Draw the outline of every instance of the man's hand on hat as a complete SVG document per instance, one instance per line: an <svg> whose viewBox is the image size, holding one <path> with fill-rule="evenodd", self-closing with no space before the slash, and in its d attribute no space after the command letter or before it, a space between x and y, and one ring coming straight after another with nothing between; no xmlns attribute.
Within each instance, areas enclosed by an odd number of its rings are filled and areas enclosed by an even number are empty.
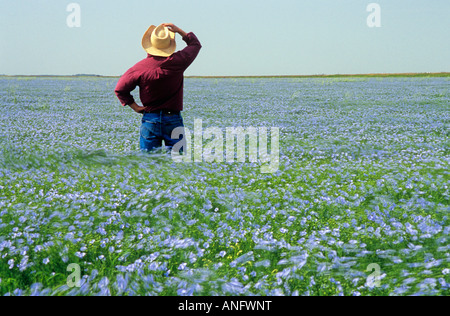
<svg viewBox="0 0 450 316"><path fill-rule="evenodd" d="M172 32L180 34L180 36L184 37L188 34L181 29L172 23L164 23L163 25L169 29Z"/></svg>

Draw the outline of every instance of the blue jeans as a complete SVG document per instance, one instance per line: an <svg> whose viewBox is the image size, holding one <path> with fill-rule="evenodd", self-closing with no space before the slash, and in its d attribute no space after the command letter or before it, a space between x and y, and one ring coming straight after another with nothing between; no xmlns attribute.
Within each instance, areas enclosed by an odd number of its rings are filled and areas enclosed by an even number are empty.
<svg viewBox="0 0 450 316"><path fill-rule="evenodd" d="M176 143L180 142L180 139L172 139L172 133L175 128L180 127L184 127L183 120L181 114L166 114L162 113L145 113L143 117L140 132L140 145L141 151L148 152L162 147L163 140L166 148L166 149L170 151Z"/></svg>

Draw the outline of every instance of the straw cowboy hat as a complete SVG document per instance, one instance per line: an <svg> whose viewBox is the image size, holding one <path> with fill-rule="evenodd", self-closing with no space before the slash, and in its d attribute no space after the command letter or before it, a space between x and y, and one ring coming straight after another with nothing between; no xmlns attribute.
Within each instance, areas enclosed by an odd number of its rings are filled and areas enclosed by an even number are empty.
<svg viewBox="0 0 450 316"><path fill-rule="evenodd" d="M175 33L170 31L170 30L162 24L157 27L153 25L149 27L149 28L145 33L142 40L142 46L146 52L153 56L168 57L172 55L175 52L176 48Z"/></svg>

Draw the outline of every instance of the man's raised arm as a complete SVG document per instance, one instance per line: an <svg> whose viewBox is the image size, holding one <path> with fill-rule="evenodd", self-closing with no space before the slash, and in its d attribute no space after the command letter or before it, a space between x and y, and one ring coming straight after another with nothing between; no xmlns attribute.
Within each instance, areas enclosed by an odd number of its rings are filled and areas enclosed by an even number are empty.
<svg viewBox="0 0 450 316"><path fill-rule="evenodd" d="M166 23L165 26L169 28L173 32L180 34L188 46L173 55L175 62L169 67L167 69L175 71L184 71L190 66L197 56L202 46L200 42L196 36L191 32L187 33L178 27L170 23Z"/></svg>

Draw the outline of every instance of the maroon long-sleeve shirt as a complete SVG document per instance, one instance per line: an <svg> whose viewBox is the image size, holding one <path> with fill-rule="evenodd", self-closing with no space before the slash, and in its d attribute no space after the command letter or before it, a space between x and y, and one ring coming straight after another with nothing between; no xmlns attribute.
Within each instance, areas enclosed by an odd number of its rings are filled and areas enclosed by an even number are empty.
<svg viewBox="0 0 450 316"><path fill-rule="evenodd" d="M120 79L115 89L115 93L123 106L134 104L135 101L131 93L138 85L140 89L140 99L142 103L146 108L146 112L163 110L172 111L183 111L183 96L184 72L192 63L197 56L201 48L201 45L197 37L191 32L182 39L187 43L187 47L180 51L175 53L169 57L159 57L148 54L147 58L139 62L127 71Z"/></svg>

